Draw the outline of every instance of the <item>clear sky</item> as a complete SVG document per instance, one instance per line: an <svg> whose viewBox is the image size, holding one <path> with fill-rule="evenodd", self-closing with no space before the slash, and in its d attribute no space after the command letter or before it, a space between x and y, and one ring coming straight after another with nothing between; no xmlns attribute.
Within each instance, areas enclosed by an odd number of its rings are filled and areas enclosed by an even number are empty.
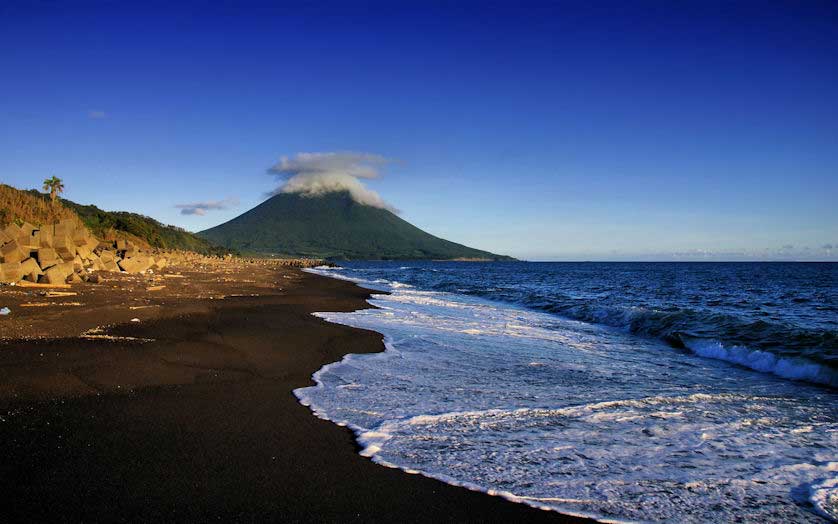
<svg viewBox="0 0 838 524"><path fill-rule="evenodd" d="M195 231L221 223L259 203L278 183L267 171L283 157L305 152L353 151L391 158L381 179L364 181L412 223L442 237L492 251L530 259L812 258L838 260L838 2L603 2L531 4L495 2L455 7L425 2L410 8L399 2L271 6L230 2L170 6L168 2L101 3L0 1L0 182L32 188L53 174L66 180L66 198L104 208L136 211ZM179 204L219 202L203 215L185 215Z"/></svg>

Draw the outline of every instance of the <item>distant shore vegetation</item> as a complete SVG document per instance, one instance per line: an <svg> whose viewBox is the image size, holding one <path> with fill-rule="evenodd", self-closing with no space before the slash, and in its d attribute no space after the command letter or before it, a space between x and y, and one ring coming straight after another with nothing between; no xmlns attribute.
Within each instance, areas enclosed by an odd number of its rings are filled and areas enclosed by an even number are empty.
<svg viewBox="0 0 838 524"><path fill-rule="evenodd" d="M36 226L54 223L66 219L76 220L87 227L94 235L103 240L128 239L145 248L153 248L191 251L204 254L225 254L231 251L174 225L166 225L148 216L122 211L105 211L93 205L83 205L59 197L64 185L60 178L54 177L43 182L49 192L43 193L36 190L22 190L0 183L0 228L12 223L21 224L26 221Z"/></svg>

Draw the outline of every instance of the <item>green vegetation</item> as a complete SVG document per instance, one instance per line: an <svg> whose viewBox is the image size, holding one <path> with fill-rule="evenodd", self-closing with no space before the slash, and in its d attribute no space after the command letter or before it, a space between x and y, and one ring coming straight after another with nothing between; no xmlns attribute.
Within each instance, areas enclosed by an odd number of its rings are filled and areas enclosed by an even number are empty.
<svg viewBox="0 0 838 524"><path fill-rule="evenodd" d="M64 191L63 181L55 176L52 177L43 181L43 190L49 193L50 198L52 202L55 202L58 195Z"/></svg>
<svg viewBox="0 0 838 524"><path fill-rule="evenodd" d="M207 240L176 226L170 225L165 225L154 219L140 214L118 211L104 211L93 205L81 205L67 200L63 200L64 205L75 212L86 226L97 236L101 238L108 238L115 232L122 232L140 239L151 247L163 249L174 249L191 251L204 254L213 254L222 255L231 251L217 246Z"/></svg>
<svg viewBox="0 0 838 524"><path fill-rule="evenodd" d="M20 224L24 221L37 225L56 222L63 219L77 219L76 214L60 205L52 205L48 196L34 191L22 191L4 184L0 184L0 227L4 227L13 222Z"/></svg>
<svg viewBox="0 0 838 524"><path fill-rule="evenodd" d="M83 205L61 198L52 201L50 194L32 190L23 191L0 183L0 228L12 222L26 221L38 225L52 223L62 219L78 220L100 239L109 240L125 238L145 247L186 250L207 254L246 253L251 254L334 259L479 259L502 260L510 258L468 247L433 236L415 227L387 210L358 204L346 193L333 193L320 197L302 197L296 194L280 194L226 223L195 235L178 227L164 224L144 215L118 211L105 211L93 205ZM56 184L50 184L49 189L57 194L64 188L59 178Z"/></svg>
<svg viewBox="0 0 838 524"><path fill-rule="evenodd" d="M81 205L65 199L57 199L53 202L50 195L33 190L19 190L7 185L0 184L0 228L14 221L19 223L26 221L36 225L52 223L62 219L72 219L79 220L98 238L106 240L125 238L133 241L143 247L148 247L173 250L186 250L206 254L227 254L229 250L213 244L205 239L176 226L165 225L149 217L135 213L104 211L93 205ZM59 178L56 184L49 184L49 189L59 193L64 188ZM52 178L45 181L45 186Z"/></svg>
<svg viewBox="0 0 838 524"><path fill-rule="evenodd" d="M303 197L297 194L279 194L231 221L197 234L217 244L246 253L334 259L482 259L501 260L510 258L471 248L433 236L410 224L389 211L356 203L347 193L331 193L318 197Z"/></svg>

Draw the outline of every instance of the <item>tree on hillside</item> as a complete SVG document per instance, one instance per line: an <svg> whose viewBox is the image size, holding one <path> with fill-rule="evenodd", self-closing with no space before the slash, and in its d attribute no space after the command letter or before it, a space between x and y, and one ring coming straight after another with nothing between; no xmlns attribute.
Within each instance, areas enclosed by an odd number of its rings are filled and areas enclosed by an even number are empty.
<svg viewBox="0 0 838 524"><path fill-rule="evenodd" d="M55 176L52 176L51 178L44 180L43 186L43 190L49 192L52 203L53 201L54 203L59 193L63 193L64 189L63 181Z"/></svg>

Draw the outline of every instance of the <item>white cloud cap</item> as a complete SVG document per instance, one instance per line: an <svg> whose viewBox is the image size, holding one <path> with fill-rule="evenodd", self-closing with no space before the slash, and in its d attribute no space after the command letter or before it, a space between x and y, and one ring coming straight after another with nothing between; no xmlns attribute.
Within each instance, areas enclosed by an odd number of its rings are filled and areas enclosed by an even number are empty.
<svg viewBox="0 0 838 524"><path fill-rule="evenodd" d="M384 157L369 153L347 152L317 152L313 153L299 153L292 157L283 156L278 163L268 169L268 173L283 180L282 185L270 194L295 193L311 197L333 192L347 191L357 203L385 209L396 212L395 208L386 202L375 192L365 187L358 179L374 179L381 176L380 168L391 161Z"/></svg>

